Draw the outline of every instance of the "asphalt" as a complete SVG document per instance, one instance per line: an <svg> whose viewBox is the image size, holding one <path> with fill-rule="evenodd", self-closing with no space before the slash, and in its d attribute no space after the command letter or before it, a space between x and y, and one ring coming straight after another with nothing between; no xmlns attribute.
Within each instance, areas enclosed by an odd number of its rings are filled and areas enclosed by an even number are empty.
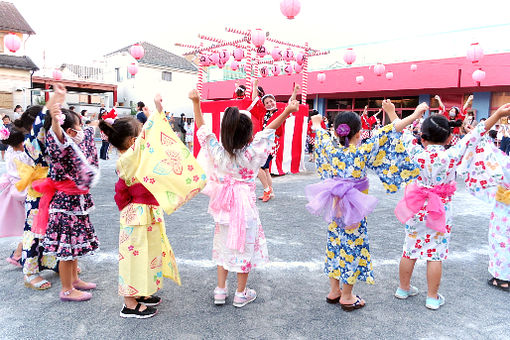
<svg viewBox="0 0 510 340"><path fill-rule="evenodd" d="M372 176L371 193L380 199L378 207L368 219L368 226L376 285L358 284L354 291L366 300L366 308L348 313L324 301L330 284L323 272L327 227L322 220L309 214L305 208L304 186L319 181L310 162L306 173L274 177L275 199L266 203L257 202L267 239L271 264L250 273L248 285L257 291L258 297L254 302L240 309L232 306L232 295L235 289L235 276L230 274L228 283L230 294L226 305L218 307L213 304L212 295L216 282L216 270L211 260L213 221L207 213L207 197L199 195L165 220L168 236L177 256L182 282L180 288L167 279L160 295L164 299L155 317L145 320L123 319L119 317L123 299L117 295L117 262L118 212L113 199L115 156L110 160L101 162L101 179L92 192L97 207L91 216L101 243L101 251L80 261L84 280L96 282L98 286L90 301L78 303L62 302L58 299L60 284L57 274L47 271L42 275L54 284L50 290L36 291L24 287L21 271L0 260L0 339L229 339L328 339L332 338L377 339L413 338L422 339L510 339L510 294L488 286L487 230L489 221L490 207L469 196L460 185L454 201L454 224L449 259L445 261L440 292L446 297L446 304L437 311L425 309L426 287L425 262L418 262L412 283L420 289L420 295L401 301L392 296L398 284L398 265L404 238L403 227L392 213L401 193L391 196L384 194L380 183ZM19 240L15 238L0 239L0 258L6 258ZM257 192L263 191L258 183Z"/></svg>

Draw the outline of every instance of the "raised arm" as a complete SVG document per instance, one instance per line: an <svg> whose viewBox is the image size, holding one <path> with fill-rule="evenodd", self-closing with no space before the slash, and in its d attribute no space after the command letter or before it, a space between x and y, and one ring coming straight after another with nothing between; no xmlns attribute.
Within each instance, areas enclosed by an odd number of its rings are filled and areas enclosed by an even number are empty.
<svg viewBox="0 0 510 340"><path fill-rule="evenodd" d="M198 129L204 125L204 122L202 113L200 105L200 96L197 90L195 89L189 93L189 98L193 103L193 107L195 119L195 121L197 128Z"/></svg>
<svg viewBox="0 0 510 340"><path fill-rule="evenodd" d="M275 129L275 130L281 126L285 120L291 113L296 112L299 110L299 103L297 100L293 100L285 109L282 114L281 114L268 125L267 124L266 129Z"/></svg>
<svg viewBox="0 0 510 340"><path fill-rule="evenodd" d="M156 109L158 113L164 113L162 103L162 98L161 94L157 93L154 99L154 104L155 102ZM148 109L147 109L145 110L144 111L144 113L148 119L149 116L148 113ZM146 107L143 108L145 109Z"/></svg>
<svg viewBox="0 0 510 340"><path fill-rule="evenodd" d="M52 118L52 129L60 142L62 143L64 142L63 133L61 126L62 120L66 118L62 116L61 109L61 105L65 100L66 90L64 86L57 82L54 86L54 93L50 101L51 107L49 107L50 111L50 114Z"/></svg>
<svg viewBox="0 0 510 340"><path fill-rule="evenodd" d="M258 78L256 78L253 84L252 93L252 101L255 101L258 96L258 82L259 82Z"/></svg>
<svg viewBox="0 0 510 340"><path fill-rule="evenodd" d="M435 95L434 99L435 98L438 101L440 109L440 110L444 112L446 109L439 95Z"/></svg>
<svg viewBox="0 0 510 340"><path fill-rule="evenodd" d="M295 84L294 87L293 92L289 100L289 105L292 101L296 100L298 91L300 90L300 86L297 84Z"/></svg>
<svg viewBox="0 0 510 340"><path fill-rule="evenodd" d="M397 118L398 120L398 116L395 111L395 106L393 103L392 104L390 99L387 99L382 101L382 107L384 110L388 115L390 119L390 122L394 122Z"/></svg>
<svg viewBox="0 0 510 340"><path fill-rule="evenodd" d="M488 118L485 122L485 130L486 132L490 130L502 117L506 117L510 116L510 103L507 103L498 108L498 110Z"/></svg>
<svg viewBox="0 0 510 340"><path fill-rule="evenodd" d="M421 103L415 110L411 115L403 119L398 119L397 115L396 115L395 111L395 107L393 103L389 100L384 100L382 104L384 109L390 117L390 121L394 122L395 130L400 133L404 128L411 124L416 120L420 118L429 108L426 103ZM391 118L396 116L397 118Z"/></svg>
<svg viewBox="0 0 510 340"><path fill-rule="evenodd" d="M472 101L474 96L472 95L470 95L467 99L463 107L463 112L465 112L470 105Z"/></svg>

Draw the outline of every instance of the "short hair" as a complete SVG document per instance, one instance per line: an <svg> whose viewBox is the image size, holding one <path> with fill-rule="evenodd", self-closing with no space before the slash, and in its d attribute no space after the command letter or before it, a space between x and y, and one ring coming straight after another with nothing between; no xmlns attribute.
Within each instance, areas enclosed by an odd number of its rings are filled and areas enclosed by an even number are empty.
<svg viewBox="0 0 510 340"><path fill-rule="evenodd" d="M138 106L141 110L142 109L146 106L145 105L142 101L139 101L137 104L137 108Z"/></svg>

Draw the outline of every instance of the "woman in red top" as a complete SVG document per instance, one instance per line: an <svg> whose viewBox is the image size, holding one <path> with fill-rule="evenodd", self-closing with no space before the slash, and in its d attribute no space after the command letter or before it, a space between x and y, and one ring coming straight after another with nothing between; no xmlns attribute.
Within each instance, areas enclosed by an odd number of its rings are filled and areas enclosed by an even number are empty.
<svg viewBox="0 0 510 340"><path fill-rule="evenodd" d="M467 109L471 103L473 99L473 95L469 95L461 111L459 107L454 106L449 110L447 110L441 99L439 95L436 95L434 98L438 101L440 109L439 114L443 115L450 121L457 121L459 126L453 128L453 134L456 137L460 136L461 130L460 132L460 127L465 119L467 114Z"/></svg>
<svg viewBox="0 0 510 340"><path fill-rule="evenodd" d="M382 112L381 108L376 114L372 116L368 116L368 106L365 106L362 114L360 118L362 123L361 138L362 141L371 137L371 133L372 129L376 123L378 123L377 115L381 113Z"/></svg>

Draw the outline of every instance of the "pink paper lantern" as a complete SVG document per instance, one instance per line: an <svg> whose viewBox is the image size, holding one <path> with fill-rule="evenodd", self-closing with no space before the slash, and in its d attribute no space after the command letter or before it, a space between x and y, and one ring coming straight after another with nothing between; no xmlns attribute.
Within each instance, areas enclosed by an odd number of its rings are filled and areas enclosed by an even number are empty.
<svg viewBox="0 0 510 340"><path fill-rule="evenodd" d="M482 59L484 55L483 48L478 44L480 43L472 43L468 49L467 52L467 59L471 61L472 63L476 63Z"/></svg>
<svg viewBox="0 0 510 340"><path fill-rule="evenodd" d="M356 58L356 55L352 48L348 48L344 54L343 59L344 60L346 64L351 65L355 62Z"/></svg>
<svg viewBox="0 0 510 340"><path fill-rule="evenodd" d="M262 77L267 77L269 74L269 68L266 66L262 66L260 69L260 73Z"/></svg>
<svg viewBox="0 0 510 340"><path fill-rule="evenodd" d="M288 48L284 53L283 56L285 60L285 61L289 62L294 59L294 51L293 53L292 49Z"/></svg>
<svg viewBox="0 0 510 340"><path fill-rule="evenodd" d="M324 83L326 79L326 74L322 72L321 72L317 74L317 79L320 83Z"/></svg>
<svg viewBox="0 0 510 340"><path fill-rule="evenodd" d="M416 72L418 68L419 67L415 64L411 64L410 68L412 72Z"/></svg>
<svg viewBox="0 0 510 340"><path fill-rule="evenodd" d="M294 66L294 71L297 73L301 73L303 69L303 66L297 63Z"/></svg>
<svg viewBox="0 0 510 340"><path fill-rule="evenodd" d="M291 64L286 64L284 68L284 72L288 75L290 76L293 72L293 68Z"/></svg>
<svg viewBox="0 0 510 340"><path fill-rule="evenodd" d="M279 65L275 64L271 67L271 70L274 76L278 76L281 72L281 69Z"/></svg>
<svg viewBox="0 0 510 340"><path fill-rule="evenodd" d="M244 51L243 49L238 47L234 49L233 54L234 59L239 62L244 58Z"/></svg>
<svg viewBox="0 0 510 340"><path fill-rule="evenodd" d="M223 69L225 67L226 63L221 60L219 60L217 64L217 66L221 69Z"/></svg>
<svg viewBox="0 0 510 340"><path fill-rule="evenodd" d="M215 52L209 55L209 61L210 65L217 65L219 61L220 57L219 59L219 54Z"/></svg>
<svg viewBox="0 0 510 340"><path fill-rule="evenodd" d="M267 55L267 49L263 46L261 46L257 48L256 53L258 57L263 58Z"/></svg>
<svg viewBox="0 0 510 340"><path fill-rule="evenodd" d="M386 79L391 80L392 80L394 76L393 72L389 71L391 72L387 72L386 75Z"/></svg>
<svg viewBox="0 0 510 340"><path fill-rule="evenodd" d="M63 75L62 71L58 69L55 69L52 74L54 80L59 81L62 79Z"/></svg>
<svg viewBox="0 0 510 340"><path fill-rule="evenodd" d="M224 49L220 52L219 53L219 59L224 65L229 60L230 56L230 52L228 50Z"/></svg>
<svg viewBox="0 0 510 340"><path fill-rule="evenodd" d="M257 29L251 32L251 40L253 44L257 47L259 47L263 45L265 41L266 37L266 33L261 29Z"/></svg>
<svg viewBox="0 0 510 340"><path fill-rule="evenodd" d="M138 72L138 65L134 62L129 65L128 66L128 72L133 76L135 76Z"/></svg>
<svg viewBox="0 0 510 340"><path fill-rule="evenodd" d="M143 57L145 53L144 49L139 43L132 45L129 50L131 56L137 60L139 60Z"/></svg>
<svg viewBox="0 0 510 340"><path fill-rule="evenodd" d="M207 55L203 55L202 53L199 58L199 62L200 66L205 67L209 66L210 64L209 56Z"/></svg>
<svg viewBox="0 0 510 340"><path fill-rule="evenodd" d="M472 78L474 82L475 81L479 86L481 81L482 82L485 79L486 75L485 71L478 69L479 70L475 70L472 74Z"/></svg>
<svg viewBox="0 0 510 340"><path fill-rule="evenodd" d="M282 0L280 4L280 8L283 15L287 17L289 19L294 19L295 16L299 14L301 7L300 1L298 0Z"/></svg>
<svg viewBox="0 0 510 340"><path fill-rule="evenodd" d="M296 61L298 65L302 65L304 62L306 58L306 54L300 51L300 52L297 53L296 57Z"/></svg>
<svg viewBox="0 0 510 340"><path fill-rule="evenodd" d="M239 63L235 60L234 59L231 63L230 68L234 71L238 70L239 66Z"/></svg>
<svg viewBox="0 0 510 340"><path fill-rule="evenodd" d="M385 66L383 64L379 63L374 66L374 72L377 76L381 76L385 71Z"/></svg>
<svg viewBox="0 0 510 340"><path fill-rule="evenodd" d="M14 53L20 48L21 44L21 40L18 36L13 33L8 33L4 38L4 42L5 46L10 52Z"/></svg>
<svg viewBox="0 0 510 340"><path fill-rule="evenodd" d="M356 82L361 85L364 81L364 76L360 75L356 77Z"/></svg>
<svg viewBox="0 0 510 340"><path fill-rule="evenodd" d="M282 58L282 53L281 49L277 46L272 50L271 55L275 62L276 61L280 61Z"/></svg>

